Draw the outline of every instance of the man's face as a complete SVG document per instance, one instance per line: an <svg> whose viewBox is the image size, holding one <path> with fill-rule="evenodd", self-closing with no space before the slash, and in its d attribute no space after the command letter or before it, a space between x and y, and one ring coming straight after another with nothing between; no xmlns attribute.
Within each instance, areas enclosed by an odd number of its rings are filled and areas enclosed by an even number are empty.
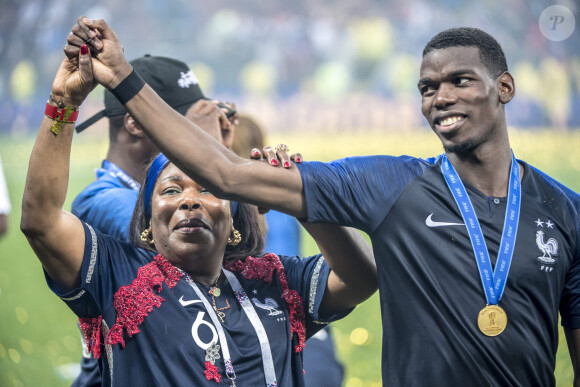
<svg viewBox="0 0 580 387"><path fill-rule="evenodd" d="M440 139L447 152L464 153L472 151L480 145L496 136L504 125L504 110L499 98L498 81L490 75L488 70L481 61L478 47L451 47L443 49L433 50L423 57L418 85L422 98L422 112L431 127Z"/></svg>

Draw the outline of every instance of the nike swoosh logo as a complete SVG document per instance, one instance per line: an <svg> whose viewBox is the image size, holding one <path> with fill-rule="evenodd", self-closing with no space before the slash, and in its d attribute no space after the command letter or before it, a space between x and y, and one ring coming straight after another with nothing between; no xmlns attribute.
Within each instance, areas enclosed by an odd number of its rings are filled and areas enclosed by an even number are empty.
<svg viewBox="0 0 580 387"><path fill-rule="evenodd" d="M462 223L457 223L441 222L433 221L432 218L433 214L431 213L426 219L425 224L429 227L434 227L453 226L463 226L466 224Z"/></svg>
<svg viewBox="0 0 580 387"><path fill-rule="evenodd" d="M183 296L181 296L181 298L179 300L180 304L185 307L189 305L197 303L201 303L203 301L201 300L183 300Z"/></svg>

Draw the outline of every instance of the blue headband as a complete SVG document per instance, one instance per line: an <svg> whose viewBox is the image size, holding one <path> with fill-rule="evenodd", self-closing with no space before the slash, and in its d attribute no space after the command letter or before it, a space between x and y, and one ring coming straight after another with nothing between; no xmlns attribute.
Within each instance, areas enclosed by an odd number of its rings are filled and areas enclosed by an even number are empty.
<svg viewBox="0 0 580 387"><path fill-rule="evenodd" d="M144 204L146 213L149 218L151 217L151 200L152 192L159 175L169 162L169 161L164 154L160 153L155 159L151 165L148 172L147 177L144 195Z"/></svg>
<svg viewBox="0 0 580 387"><path fill-rule="evenodd" d="M151 165L148 172L147 177L145 188L144 197L144 204L146 213L149 218L151 217L151 198L154 187L159 175L169 162L169 161L164 154L160 153L155 159ZM230 207L231 213L232 219L237 212L238 206L238 202L234 201L230 201Z"/></svg>

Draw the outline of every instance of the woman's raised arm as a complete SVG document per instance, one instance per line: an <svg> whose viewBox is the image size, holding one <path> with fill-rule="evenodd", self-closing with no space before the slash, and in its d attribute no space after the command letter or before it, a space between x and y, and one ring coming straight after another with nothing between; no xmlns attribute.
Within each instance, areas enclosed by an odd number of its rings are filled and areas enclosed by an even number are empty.
<svg viewBox="0 0 580 387"><path fill-rule="evenodd" d="M88 49L84 46L79 57L79 66L65 58L59 67L53 83L52 93L31 154L22 203L21 229L46 271L55 282L61 291L67 291L80 285L80 273L84 249L84 230L80 221L70 213L62 209L68 186L70 159L70 151L74 128L75 112L91 90L93 86L91 59Z"/></svg>

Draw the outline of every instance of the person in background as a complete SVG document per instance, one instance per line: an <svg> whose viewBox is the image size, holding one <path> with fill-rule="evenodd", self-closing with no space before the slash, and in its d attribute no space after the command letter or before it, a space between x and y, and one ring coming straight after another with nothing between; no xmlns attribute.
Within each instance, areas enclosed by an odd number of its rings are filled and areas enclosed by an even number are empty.
<svg viewBox="0 0 580 387"><path fill-rule="evenodd" d="M343 385L344 367L336 356L336 352L330 326L326 326L309 339L307 347L304 351L305 372L304 376L306 386L317 387L328 387L339 386ZM263 215L265 221L260 223L266 228L265 239L265 251L271 251L286 255L301 256L301 232L299 223L295 218L277 211L270 210ZM256 120L247 114L239 114L235 137L232 146L232 150L241 157L252 156L259 153L265 147L263 130ZM301 162L301 160L293 157L296 162Z"/></svg>
<svg viewBox="0 0 580 387"><path fill-rule="evenodd" d="M9 198L7 186L2 164L2 161L0 157L0 237L4 236L8 230L8 217L11 211L11 206Z"/></svg>
<svg viewBox="0 0 580 387"><path fill-rule="evenodd" d="M126 95L125 106L143 124L143 128L170 160L175 160L185 172L220 197L246 201L284 212L313 223L328 222L358 228L370 236L378 267L383 336L382 380L386 386L555 385L554 368L558 341L558 322L561 317L574 370L574 386L580 386L580 195L527 163L516 158L510 144L505 107L516 95L516 85L500 45L492 36L479 29L466 27L448 29L434 36L424 47L417 86L422 99L421 112L443 146L444 154L427 159L388 155L344 158L330 163L304 162L289 170L274 171L258 162L250 163L230 152L194 124L175 115L164 121L169 109L132 72L114 32L104 21L80 17L94 51L94 78L106 88L132 88ZM87 35L78 24L69 37L69 46L79 46Z"/></svg>
<svg viewBox="0 0 580 387"><path fill-rule="evenodd" d="M342 317L376 291L376 268L370 247L356 230L325 224L306 226L324 254L303 258L262 254L263 238L256 219L257 209L252 205L219 199L169 161L162 153L147 168L131 223L131 245L101 233L62 208L66 196L72 139L78 109L94 86L91 56L86 45L82 45L76 64L65 58L58 69L30 159L22 203L21 229L43 266L49 287L77 314L88 348L100 362L103 385L138 386L212 385L224 382L233 386L304 386L301 350L307 339L325 324ZM114 95L123 101L126 90ZM169 114L180 115L172 109Z"/></svg>

